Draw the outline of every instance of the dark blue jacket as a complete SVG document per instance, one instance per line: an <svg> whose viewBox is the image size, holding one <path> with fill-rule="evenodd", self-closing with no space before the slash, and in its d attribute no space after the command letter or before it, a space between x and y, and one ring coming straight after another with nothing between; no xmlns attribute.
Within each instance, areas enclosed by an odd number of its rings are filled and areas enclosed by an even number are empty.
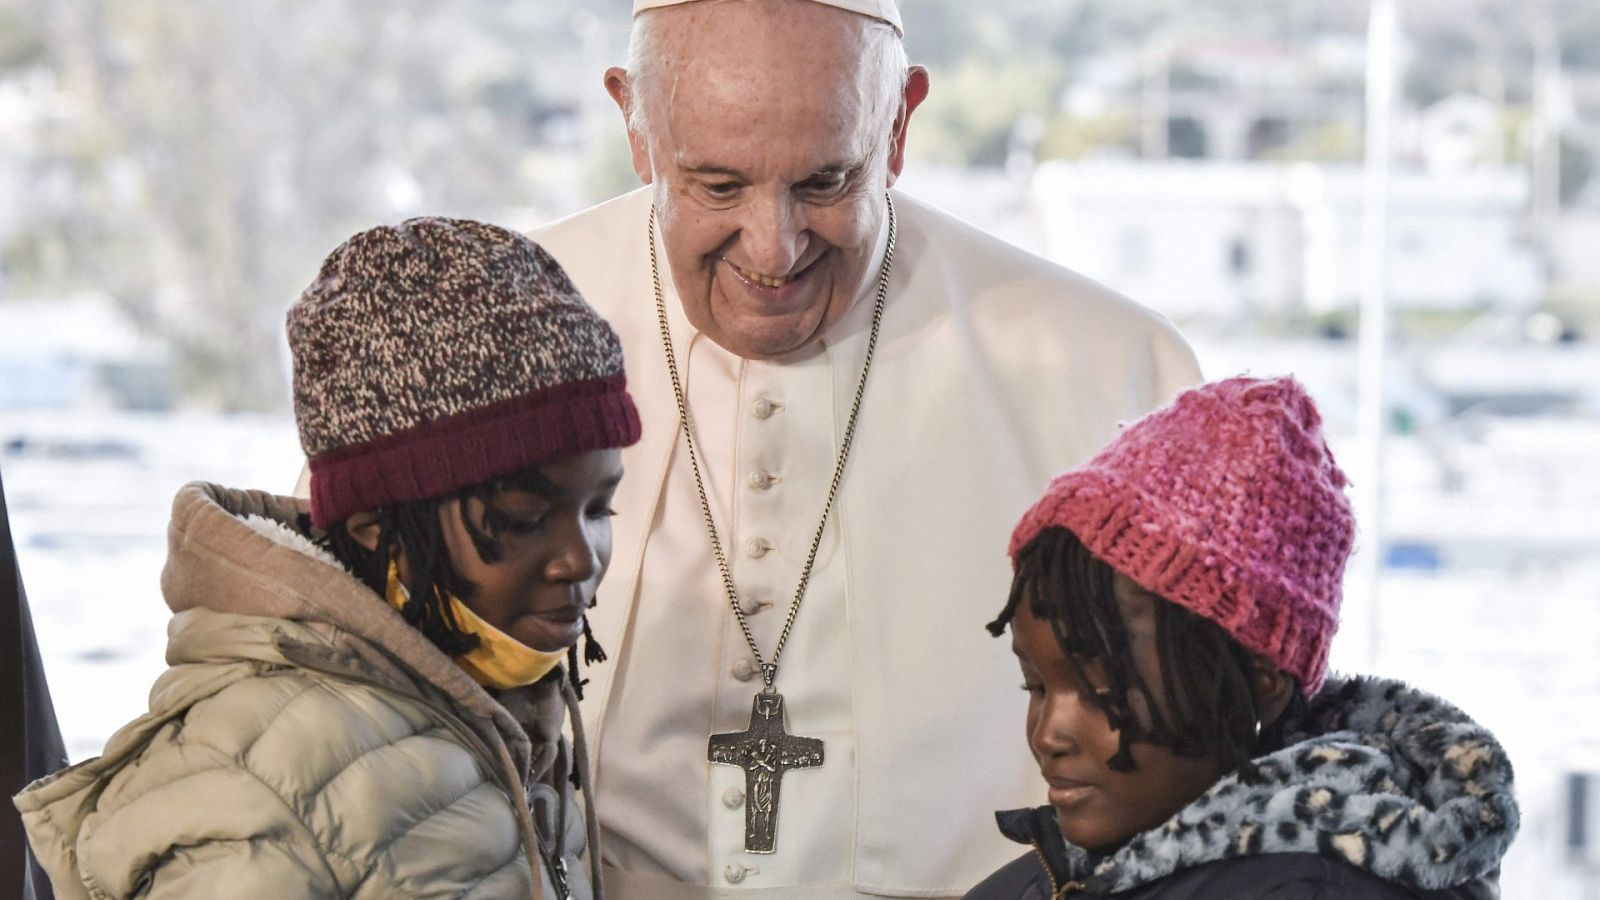
<svg viewBox="0 0 1600 900"><path fill-rule="evenodd" d="M1297 852L1219 860L1184 869L1165 877L1118 893L1097 895L1123 900L1494 900L1499 896L1491 880L1476 880L1465 885L1434 891L1408 888L1379 878L1350 864L1313 853ZM1070 887L1064 875L1065 863L1058 850L1033 849L1002 868L964 895L969 900L1042 900L1098 896L1084 888ZM1049 847L1047 836L1053 833L1056 844L1062 843L1050 806L1028 810L1015 810L997 814L1003 834L1022 843L1035 843L1036 848ZM1048 872L1045 867L1045 856L1056 856Z"/></svg>
<svg viewBox="0 0 1600 900"><path fill-rule="evenodd" d="M4 489L0 484L0 802L0 855L0 899L49 900L53 895L48 880L27 847L19 817L8 799L30 782L66 765L67 759L44 674L9 525Z"/></svg>

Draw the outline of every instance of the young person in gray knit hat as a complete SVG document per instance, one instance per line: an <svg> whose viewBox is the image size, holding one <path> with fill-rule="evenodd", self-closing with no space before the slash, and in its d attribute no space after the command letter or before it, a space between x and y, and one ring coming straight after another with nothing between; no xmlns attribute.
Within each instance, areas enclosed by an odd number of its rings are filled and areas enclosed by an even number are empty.
<svg viewBox="0 0 1600 900"><path fill-rule="evenodd" d="M593 813L576 805L574 785L588 797L589 776L576 711L576 650L610 555L610 501L621 474L620 449L639 438L639 418L625 387L619 343L549 255L522 236L475 221L418 219L357 234L334 251L289 315L296 417L311 471L311 502L194 483L176 497L162 588L172 612L167 672L152 691L151 711L113 735L103 755L36 783L16 798L33 845L61 897L600 897ZM561 736L570 714L577 748Z"/></svg>

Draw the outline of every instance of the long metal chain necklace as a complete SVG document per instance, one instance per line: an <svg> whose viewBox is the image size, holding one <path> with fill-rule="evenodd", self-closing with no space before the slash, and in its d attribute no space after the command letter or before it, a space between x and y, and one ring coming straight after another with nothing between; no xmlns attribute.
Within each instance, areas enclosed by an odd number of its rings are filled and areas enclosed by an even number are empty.
<svg viewBox="0 0 1600 900"><path fill-rule="evenodd" d="M677 408L704 519L727 599L760 670L764 687L754 697L749 725L745 731L710 735L708 761L741 767L746 777L745 851L753 853L774 853L781 776L789 769L820 766L823 761L823 741L788 734L785 727L784 700L775 687L778 660L794 625L843 476L878 339L896 245L896 218L892 199L885 195L888 211L888 239L878 279L872 323L865 358L837 458L824 508L813 536L788 615L770 661L763 658L740 603L727 560L715 526L698 459L688 406L676 363L660 275L656 243L656 220L653 208L648 229L652 277L659 325Z"/></svg>

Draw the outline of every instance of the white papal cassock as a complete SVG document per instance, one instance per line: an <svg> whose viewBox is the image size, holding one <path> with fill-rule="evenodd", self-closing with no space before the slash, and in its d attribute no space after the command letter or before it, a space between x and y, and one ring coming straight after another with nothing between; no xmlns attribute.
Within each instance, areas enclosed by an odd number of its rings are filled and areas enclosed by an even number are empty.
<svg viewBox="0 0 1600 900"><path fill-rule="evenodd" d="M887 308L848 469L778 676L791 732L825 741L825 764L783 776L775 854L744 853L744 773L706 760L708 735L745 729L760 679L720 584L683 443L656 318L646 242L651 192L646 187L533 233L622 337L631 391L643 416L644 438L623 453L626 473L615 502L614 556L591 621L613 661L591 668L583 716L591 741L609 893L618 898L957 896L1019 851L994 829L994 809L1044 803L1043 786L1026 748L1020 675L1008 646L982 627L1002 608L1010 580L1005 544L1016 519L1055 474L1097 450L1116 429L1199 379L1192 354L1166 320L1074 274L1005 244L907 195L894 193L900 228ZM818 345L780 362L742 360L696 332L684 317L661 249L663 286L713 513L758 645L771 656L825 499L869 334L875 278Z"/></svg>

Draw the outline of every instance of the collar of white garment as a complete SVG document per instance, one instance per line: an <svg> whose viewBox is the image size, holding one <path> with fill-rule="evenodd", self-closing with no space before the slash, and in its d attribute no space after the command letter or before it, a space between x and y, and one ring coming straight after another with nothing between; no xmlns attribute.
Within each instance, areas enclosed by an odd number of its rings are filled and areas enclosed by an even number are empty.
<svg viewBox="0 0 1600 900"><path fill-rule="evenodd" d="M902 37L904 33L899 13L894 0L812 0L817 2L880 20L890 24ZM695 2L699 0L634 0L633 15L636 16L646 10Z"/></svg>

